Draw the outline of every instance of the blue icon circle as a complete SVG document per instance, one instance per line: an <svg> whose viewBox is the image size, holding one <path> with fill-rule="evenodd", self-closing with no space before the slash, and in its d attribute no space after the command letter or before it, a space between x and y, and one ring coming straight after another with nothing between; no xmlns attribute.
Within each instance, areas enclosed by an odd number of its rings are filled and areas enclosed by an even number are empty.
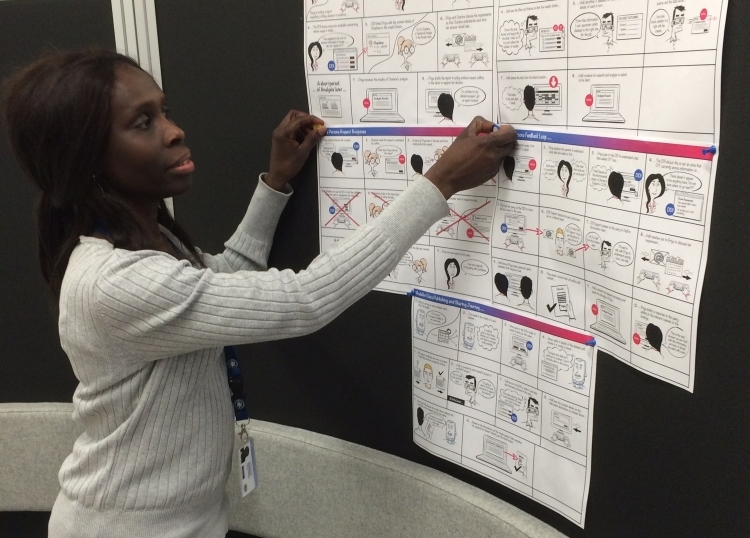
<svg viewBox="0 0 750 538"><path fill-rule="evenodd" d="M355 142L353 145L354 150L357 151L359 150L361 146L360 145L358 142Z"/></svg>
<svg viewBox="0 0 750 538"><path fill-rule="evenodd" d="M533 343L531 341L527 341L526 346L527 350L530 351L533 349Z"/></svg>
<svg viewBox="0 0 750 538"><path fill-rule="evenodd" d="M329 209L329 213L333 215L335 213L335 209L332 205Z"/></svg>
<svg viewBox="0 0 750 538"><path fill-rule="evenodd" d="M334 71L336 67L336 65L334 61L329 61L328 66L329 71Z"/></svg>
<svg viewBox="0 0 750 538"><path fill-rule="evenodd" d="M503 233L507 233L508 229L507 223L506 225L505 223L501 225L501 230Z"/></svg>
<svg viewBox="0 0 750 538"><path fill-rule="evenodd" d="M666 214L669 216L674 216L676 210L674 204L671 204L671 203L666 206Z"/></svg>
<svg viewBox="0 0 750 538"><path fill-rule="evenodd" d="M634 174L634 178L636 181L640 181L643 179L643 175L644 175L642 170L638 169L639 170L636 170Z"/></svg>
<svg viewBox="0 0 750 538"><path fill-rule="evenodd" d="M514 423L518 421L518 418L516 414L514 413L511 414L511 419Z"/></svg>

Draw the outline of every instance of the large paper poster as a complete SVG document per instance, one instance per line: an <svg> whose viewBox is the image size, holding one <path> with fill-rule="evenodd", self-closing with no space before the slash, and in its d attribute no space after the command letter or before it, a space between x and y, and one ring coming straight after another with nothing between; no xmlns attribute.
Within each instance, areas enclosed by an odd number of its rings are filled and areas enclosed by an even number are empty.
<svg viewBox="0 0 750 538"><path fill-rule="evenodd" d="M414 441L425 450L485 476L537 501L583 527L589 488L596 369L596 354L589 336L551 323L542 322L485 305L415 289L412 304L413 415Z"/></svg>

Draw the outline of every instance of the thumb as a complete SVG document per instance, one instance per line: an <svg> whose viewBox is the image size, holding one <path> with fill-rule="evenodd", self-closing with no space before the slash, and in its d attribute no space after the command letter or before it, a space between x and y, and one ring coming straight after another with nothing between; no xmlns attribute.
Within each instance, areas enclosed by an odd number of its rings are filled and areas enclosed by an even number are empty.
<svg viewBox="0 0 750 538"><path fill-rule="evenodd" d="M308 154L313 148L322 139L326 132L326 127L320 127L309 132L303 141L300 145L300 150Z"/></svg>

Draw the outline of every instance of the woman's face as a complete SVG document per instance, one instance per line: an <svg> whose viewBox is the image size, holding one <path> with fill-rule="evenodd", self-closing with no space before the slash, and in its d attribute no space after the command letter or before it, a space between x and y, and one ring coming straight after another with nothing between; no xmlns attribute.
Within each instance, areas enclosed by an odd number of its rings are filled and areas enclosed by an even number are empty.
<svg viewBox="0 0 750 538"><path fill-rule="evenodd" d="M454 262L450 262L448 266L447 270L450 277L452 278L456 276L458 268Z"/></svg>
<svg viewBox="0 0 750 538"><path fill-rule="evenodd" d="M116 76L111 99L112 121L110 139L106 152L102 181L107 188L135 202L153 202L184 193L190 188L194 166L189 150L184 143L185 133L168 118L164 94L150 75L132 66L121 66L116 69Z"/></svg>
<svg viewBox="0 0 750 538"><path fill-rule="evenodd" d="M319 59L321 55L321 52L319 48L317 47L313 47L311 51L312 58L315 60Z"/></svg>
<svg viewBox="0 0 750 538"><path fill-rule="evenodd" d="M653 181L652 181L648 188L649 194L650 194L652 199L660 195L661 191L661 186L659 182L660 181L655 180Z"/></svg>
<svg viewBox="0 0 750 538"><path fill-rule="evenodd" d="M567 167L563 166L560 171L560 178L565 184L570 178L570 173Z"/></svg>

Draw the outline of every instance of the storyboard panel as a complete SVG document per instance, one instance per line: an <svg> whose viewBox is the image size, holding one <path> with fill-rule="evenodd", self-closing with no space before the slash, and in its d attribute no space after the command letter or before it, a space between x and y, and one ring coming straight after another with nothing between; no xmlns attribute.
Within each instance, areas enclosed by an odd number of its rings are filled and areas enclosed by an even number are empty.
<svg viewBox="0 0 750 538"><path fill-rule="evenodd" d="M596 351L591 337L556 324L543 322L478 303L416 289L412 292L413 440L421 448L482 475L537 501L583 527L590 482L596 361Z"/></svg>
<svg viewBox="0 0 750 538"><path fill-rule="evenodd" d="M727 0L407 0L304 0L305 27L304 54L310 112L330 124L423 124L466 125L476 115L526 127L557 126L588 134L614 131L623 136L658 136L703 142L719 141L720 128L721 66Z"/></svg>
<svg viewBox="0 0 750 538"><path fill-rule="evenodd" d="M694 383L698 312L707 256L715 175L716 148L663 142L586 136L562 132L519 131L516 151L505 159L498 175L477 188L454 195L448 202L450 215L432 226L376 289L404 294L416 287L481 302L595 335L599 348L636 368L692 392ZM427 172L462 130L455 127L383 127L355 126L331 128L319 147L320 207L320 239L323 252L378 217L418 174Z"/></svg>

